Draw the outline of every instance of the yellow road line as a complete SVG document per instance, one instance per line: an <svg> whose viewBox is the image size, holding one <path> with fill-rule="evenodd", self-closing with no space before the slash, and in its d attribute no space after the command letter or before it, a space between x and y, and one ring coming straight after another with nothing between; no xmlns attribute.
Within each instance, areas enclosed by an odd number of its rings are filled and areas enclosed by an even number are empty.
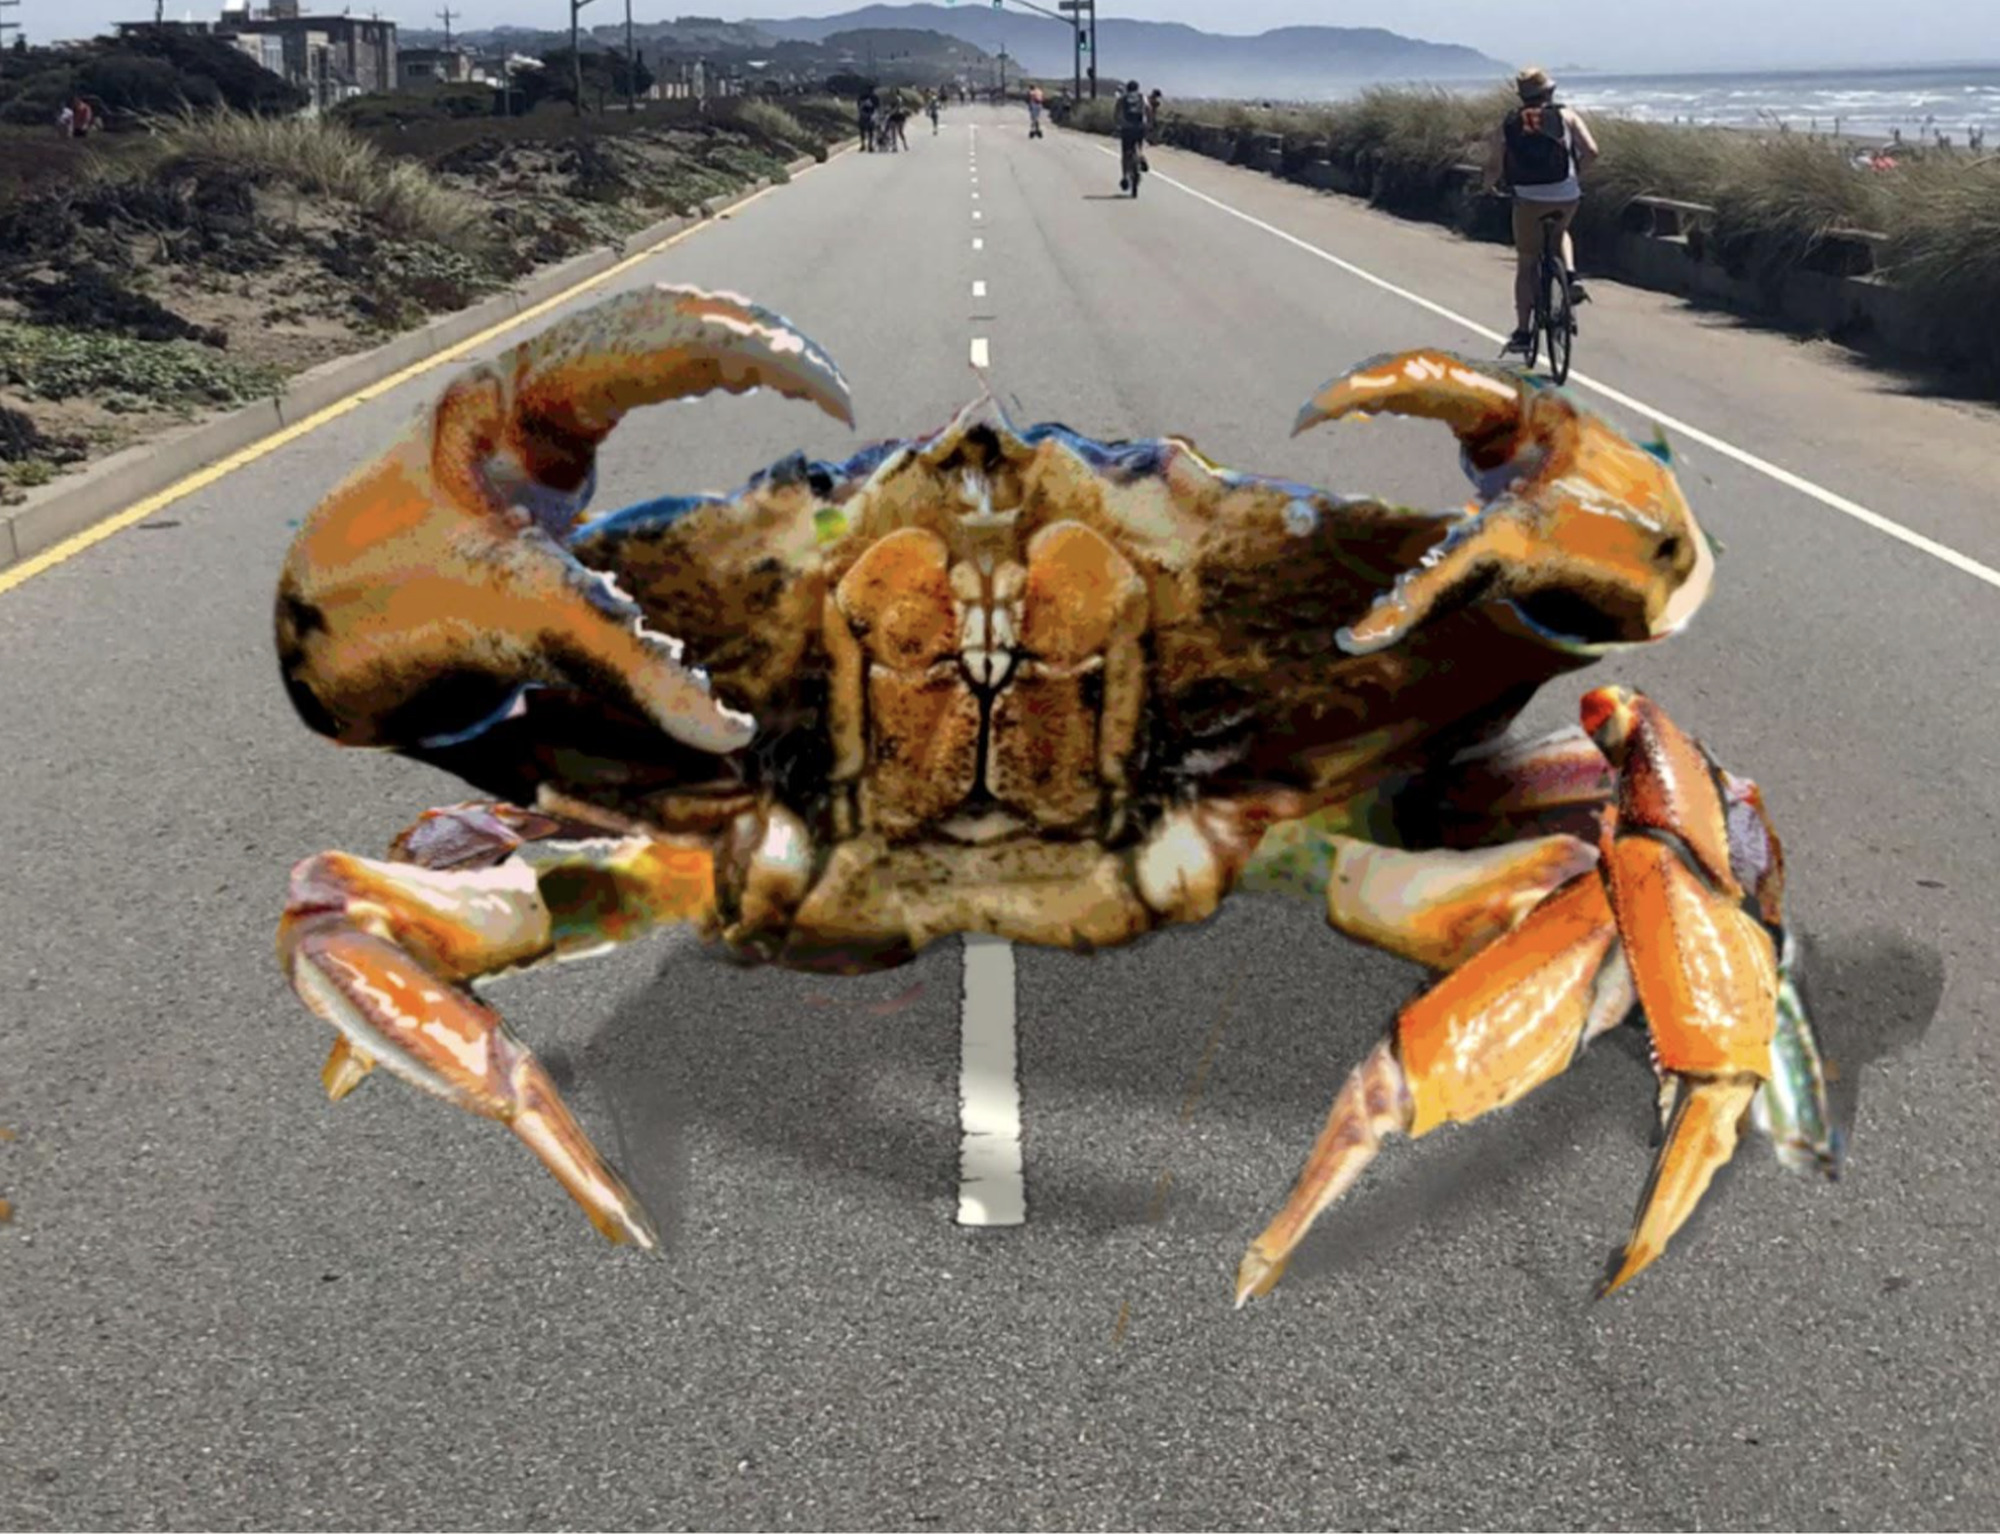
<svg viewBox="0 0 2000 1534"><path fill-rule="evenodd" d="M0 595L247 465L426 372L455 360L489 341L572 300L578 294L603 283L660 254L721 221L720 214L674 234L515 315L357 391L284 428L188 476L0 573ZM725 210L729 216L823 166L816 164L794 173L788 182L766 187Z"/></svg>

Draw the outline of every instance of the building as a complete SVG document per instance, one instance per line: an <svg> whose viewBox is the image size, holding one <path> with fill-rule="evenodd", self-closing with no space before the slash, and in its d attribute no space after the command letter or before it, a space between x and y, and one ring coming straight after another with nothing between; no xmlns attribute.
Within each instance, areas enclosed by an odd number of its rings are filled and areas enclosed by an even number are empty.
<svg viewBox="0 0 2000 1534"><path fill-rule="evenodd" d="M472 54L457 48L399 48L396 53L400 86L405 89L443 83L460 83L472 81L479 77Z"/></svg>
<svg viewBox="0 0 2000 1534"><path fill-rule="evenodd" d="M394 92L400 85L396 23L369 16L300 14L299 0L271 0L267 10L224 9L218 32L231 33L252 57L270 57L268 40L275 40L281 66L274 71L307 92L314 108L324 110L354 95ZM245 44L255 38L257 53Z"/></svg>

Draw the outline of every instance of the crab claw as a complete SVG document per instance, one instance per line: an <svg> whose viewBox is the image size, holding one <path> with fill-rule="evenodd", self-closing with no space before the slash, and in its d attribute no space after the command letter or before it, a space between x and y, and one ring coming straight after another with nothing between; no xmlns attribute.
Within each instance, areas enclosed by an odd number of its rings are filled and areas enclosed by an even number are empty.
<svg viewBox="0 0 2000 1534"><path fill-rule="evenodd" d="M1713 1176L1734 1154L1743 1124L1771 1072L1780 996L1779 954L1773 932L1782 877L1781 851L1752 786L1726 776L1650 699L1622 687L1603 687L1585 695L1581 722L1620 774L1616 810L1605 819L1601 863L1663 1085L1667 1127L1630 1236L1598 1292L1602 1297L1622 1286L1658 1256L1698 1203Z"/></svg>
<svg viewBox="0 0 2000 1534"><path fill-rule="evenodd" d="M755 721L720 702L679 641L648 626L645 613L606 577L584 568L563 545L594 487L597 447L629 410L701 394L770 388L853 425L848 387L830 359L777 315L732 296L660 285L624 293L573 316L457 379L391 450L340 485L309 518L290 551L280 584L276 631L286 687L308 725L348 745L432 745L468 737L507 713L524 684L576 687L627 705L688 746L713 753L738 749L751 740Z"/></svg>
<svg viewBox="0 0 2000 1534"><path fill-rule="evenodd" d="M1479 500L1450 532L1338 639L1345 652L1366 655L1395 645L1429 618L1477 601L1509 600L1534 632L1559 647L1588 653L1659 639L1683 626L1707 597L1714 555L1662 457L1630 440L1559 393L1513 373L1438 351L1415 351L1375 360L1326 385L1300 410L1293 435L1327 421L1382 412L1444 421L1456 434Z"/></svg>

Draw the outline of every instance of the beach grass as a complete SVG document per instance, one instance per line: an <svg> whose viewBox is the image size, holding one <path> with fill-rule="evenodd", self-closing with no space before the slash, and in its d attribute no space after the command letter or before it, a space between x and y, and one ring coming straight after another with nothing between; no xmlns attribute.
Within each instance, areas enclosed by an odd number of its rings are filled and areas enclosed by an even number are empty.
<svg viewBox="0 0 2000 1534"><path fill-rule="evenodd" d="M322 118L275 117L225 111L197 112L190 109L154 120L146 152L98 162L91 172L96 179L128 180L156 178L170 168L185 171L213 170L265 185L286 185L301 193L345 204L390 235L472 252L482 245L489 212L477 199L445 185L418 162L386 154L345 125Z"/></svg>

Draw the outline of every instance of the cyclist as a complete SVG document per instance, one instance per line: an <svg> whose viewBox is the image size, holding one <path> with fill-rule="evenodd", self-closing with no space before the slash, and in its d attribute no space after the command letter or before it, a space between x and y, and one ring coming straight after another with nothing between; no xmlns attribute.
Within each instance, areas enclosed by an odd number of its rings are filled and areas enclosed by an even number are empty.
<svg viewBox="0 0 2000 1534"><path fill-rule="evenodd" d="M927 88L925 106L926 112L933 126L934 137L940 132L940 118L941 100L939 91Z"/></svg>
<svg viewBox="0 0 2000 1534"><path fill-rule="evenodd" d="M1027 101L1030 118L1030 138L1043 138L1042 119L1045 103L1044 93L1038 84L1030 87L1027 96Z"/></svg>
<svg viewBox="0 0 2000 1534"><path fill-rule="evenodd" d="M1134 168L1146 170L1142 149L1146 140L1148 123L1147 104L1138 81L1128 81L1114 103L1113 116L1121 142L1121 191L1131 191Z"/></svg>
<svg viewBox="0 0 2000 1534"><path fill-rule="evenodd" d="M1522 69L1515 82L1519 103L1488 136L1484 185L1489 194L1497 189L1503 174L1513 194L1513 232L1517 255L1515 294L1517 326L1505 349L1524 353L1532 343L1532 319L1543 234L1540 220L1549 213L1560 215L1561 259L1570 278L1573 300L1583 302L1587 296L1575 276L1574 244L1569 230L1581 200L1581 174L1598 158L1598 146L1588 126L1574 109L1555 102L1556 81L1540 67Z"/></svg>

